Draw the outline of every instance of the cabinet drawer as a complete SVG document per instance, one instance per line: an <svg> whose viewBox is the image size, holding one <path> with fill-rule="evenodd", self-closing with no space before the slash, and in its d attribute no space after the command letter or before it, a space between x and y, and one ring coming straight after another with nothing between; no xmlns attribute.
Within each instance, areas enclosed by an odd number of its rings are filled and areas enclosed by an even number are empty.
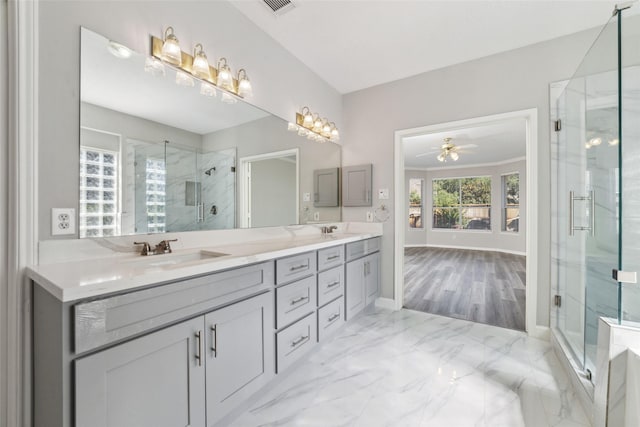
<svg viewBox="0 0 640 427"><path fill-rule="evenodd" d="M318 274L318 306L321 306L330 301L344 294L344 267L341 265L330 270L325 271Z"/></svg>
<svg viewBox="0 0 640 427"><path fill-rule="evenodd" d="M345 322L344 307L344 298L341 297L319 309L318 312L318 341L321 341L339 328Z"/></svg>
<svg viewBox="0 0 640 427"><path fill-rule="evenodd" d="M315 273L316 269L316 252L309 252L302 254L276 260L276 285L284 284Z"/></svg>
<svg viewBox="0 0 640 427"><path fill-rule="evenodd" d="M334 247L318 250L318 271L322 271L340 265L344 262L344 245L340 245Z"/></svg>
<svg viewBox="0 0 640 427"><path fill-rule="evenodd" d="M291 323L313 311L316 306L316 277L315 275L281 287L276 289L276 328L281 328Z"/></svg>
<svg viewBox="0 0 640 427"><path fill-rule="evenodd" d="M315 312L311 314L278 333L276 338L277 346L277 372L280 373L302 356L316 344L316 317Z"/></svg>
<svg viewBox="0 0 640 427"><path fill-rule="evenodd" d="M272 262L258 264L176 282L143 290L74 305L75 353L79 353L135 335L207 310L269 290L274 286L274 267Z"/></svg>
<svg viewBox="0 0 640 427"><path fill-rule="evenodd" d="M349 243L346 245L346 249L347 253L346 255L347 261L353 260L374 252L380 250L380 237Z"/></svg>

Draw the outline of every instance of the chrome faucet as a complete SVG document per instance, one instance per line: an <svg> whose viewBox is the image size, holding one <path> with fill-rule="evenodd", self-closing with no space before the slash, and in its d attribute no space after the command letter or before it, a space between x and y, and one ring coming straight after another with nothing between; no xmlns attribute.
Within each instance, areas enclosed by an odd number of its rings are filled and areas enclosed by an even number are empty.
<svg viewBox="0 0 640 427"><path fill-rule="evenodd" d="M134 242L135 245L144 245L140 253L142 256L159 255L161 254L172 253L172 248L171 250L170 242L174 242L178 239L173 239L169 240L163 240L156 245L153 250L148 242Z"/></svg>
<svg viewBox="0 0 640 427"><path fill-rule="evenodd" d="M321 231L323 235L330 234L335 230L337 230L338 227L334 225L330 226L323 226L321 229Z"/></svg>

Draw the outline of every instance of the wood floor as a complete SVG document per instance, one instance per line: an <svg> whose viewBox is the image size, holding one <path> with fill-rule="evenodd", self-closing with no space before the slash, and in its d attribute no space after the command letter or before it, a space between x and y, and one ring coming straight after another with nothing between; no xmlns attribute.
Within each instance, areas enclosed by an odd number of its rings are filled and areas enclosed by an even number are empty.
<svg viewBox="0 0 640 427"><path fill-rule="evenodd" d="M404 284L404 307L419 311L519 330L525 330L525 287L526 281L525 256L486 251L437 248L405 248Z"/></svg>

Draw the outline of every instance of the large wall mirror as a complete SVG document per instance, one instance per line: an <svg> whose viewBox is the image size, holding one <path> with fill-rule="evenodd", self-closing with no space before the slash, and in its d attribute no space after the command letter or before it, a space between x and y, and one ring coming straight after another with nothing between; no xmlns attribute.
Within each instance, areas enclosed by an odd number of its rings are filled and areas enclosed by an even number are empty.
<svg viewBox="0 0 640 427"><path fill-rule="evenodd" d="M314 170L340 167L341 147L335 144L311 142L287 130L286 121L251 105L236 97L225 95L218 89L216 96L202 93L198 79L176 79L176 70L166 65L161 73L157 68L145 67L147 53L124 52L103 35L81 28L80 185L79 228L81 237L97 237L149 233L225 229L246 226L271 226L340 220L340 207L314 207L313 196ZM251 160L252 173L247 174L244 159ZM252 187L251 178L259 180Z"/></svg>

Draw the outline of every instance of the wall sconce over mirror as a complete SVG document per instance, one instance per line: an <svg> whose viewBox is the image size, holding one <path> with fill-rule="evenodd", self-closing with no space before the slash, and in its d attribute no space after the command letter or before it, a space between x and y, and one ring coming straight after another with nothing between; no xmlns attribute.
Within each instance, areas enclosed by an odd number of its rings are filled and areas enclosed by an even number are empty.
<svg viewBox="0 0 640 427"><path fill-rule="evenodd" d="M305 106L300 113L296 113L296 123L288 123L288 131L296 132L301 136L306 137L311 140L322 143L327 142L327 141L337 143L339 140L339 132L334 122L330 122L327 118L320 118L319 113L312 113L309 108Z"/></svg>
<svg viewBox="0 0 640 427"><path fill-rule="evenodd" d="M193 56L181 50L178 39L172 27L165 29L164 40L151 35L151 57L145 62L145 70L155 76L165 76L164 63L168 64L179 69L179 75L176 79L177 84L185 86L195 86L192 76L201 80L200 93L205 96L216 97L216 86L230 93L223 94L222 101L226 103L236 103L234 96L244 98L252 96L252 87L245 69L239 69L236 80L226 58L222 57L218 61L216 69L209 64L203 45L199 43L194 46Z"/></svg>

